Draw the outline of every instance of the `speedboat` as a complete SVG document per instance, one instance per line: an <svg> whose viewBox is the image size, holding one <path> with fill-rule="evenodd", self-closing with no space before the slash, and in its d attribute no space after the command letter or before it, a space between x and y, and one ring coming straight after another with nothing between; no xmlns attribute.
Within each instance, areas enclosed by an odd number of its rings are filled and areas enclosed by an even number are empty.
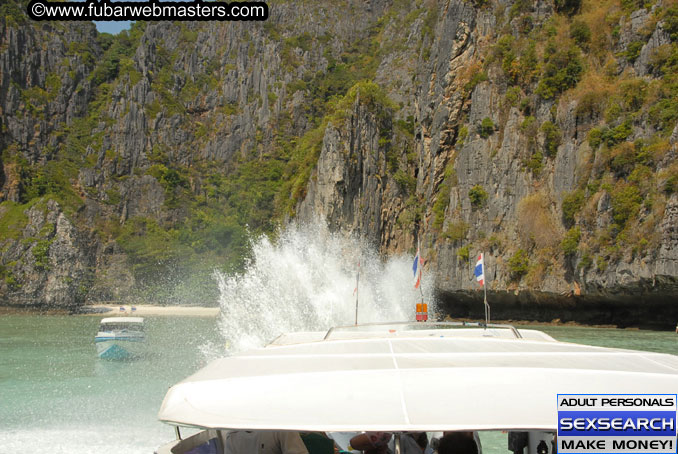
<svg viewBox="0 0 678 454"><path fill-rule="evenodd" d="M540 331L486 323L416 323L405 322L333 328L325 332L302 332L282 335L265 347L216 360L169 389L159 411L159 421L175 426L177 439L159 448L157 454L200 452L221 453L229 431L296 431L328 434L344 451L351 434L367 431L394 432L397 444L401 434L410 432L494 431L507 437L509 448L518 454L554 454L555 448L554 435L558 428L557 394L675 394L678 389L678 357L674 355L599 347L561 342ZM198 428L199 432L182 440L180 427Z"/></svg>
<svg viewBox="0 0 678 454"><path fill-rule="evenodd" d="M110 317L101 319L99 328L95 338L95 343L99 357L103 359L110 359L115 360L136 358L143 354L145 347L144 318L140 317Z"/></svg>

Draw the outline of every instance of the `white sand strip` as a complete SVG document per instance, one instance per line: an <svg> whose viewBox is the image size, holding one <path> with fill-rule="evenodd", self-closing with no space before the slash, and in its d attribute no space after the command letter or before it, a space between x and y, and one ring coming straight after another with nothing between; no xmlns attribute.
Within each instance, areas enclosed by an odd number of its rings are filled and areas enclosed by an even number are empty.
<svg viewBox="0 0 678 454"><path fill-rule="evenodd" d="M165 306L143 305L91 305L86 307L86 311L83 315L103 315L112 316L117 314L122 315L126 315L145 316L149 315L172 316L191 316L214 317L218 316L220 312L220 308L216 307L180 306Z"/></svg>

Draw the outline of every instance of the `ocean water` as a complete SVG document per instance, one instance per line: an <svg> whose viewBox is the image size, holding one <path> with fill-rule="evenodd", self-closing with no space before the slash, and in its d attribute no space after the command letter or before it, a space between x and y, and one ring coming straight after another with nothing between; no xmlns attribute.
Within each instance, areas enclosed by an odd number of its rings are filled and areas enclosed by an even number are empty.
<svg viewBox="0 0 678 454"><path fill-rule="evenodd" d="M29 453L98 454L151 454L155 448L174 438L173 430L155 419L167 388L201 367L213 357L220 343L225 351L218 318L147 317L149 355L142 359L124 362L98 360L93 340L100 317L82 316L5 315L0 318L0 454ZM667 332L578 327L545 326L537 327L561 340L625 348L641 348L645 350L674 353L678 344L678 334ZM506 453L504 434L482 434L484 452Z"/></svg>
<svg viewBox="0 0 678 454"><path fill-rule="evenodd" d="M396 256L383 260L370 244L355 236L331 232L321 223L290 226L279 234L275 243L263 237L252 242L252 259L243 273L235 275L214 274L214 285L220 289L220 318L146 317L148 355L136 361L118 362L98 360L94 339L101 316L73 316L8 315L0 317L0 454L23 452L40 453L89 454L150 454L157 447L175 438L173 429L158 422L156 416L167 389L215 358L265 344L284 332L327 329L331 326L353 324L356 318L356 297L359 301L358 322L405 320L413 318L413 301L431 300L432 283L424 277L421 289L413 288L412 256Z"/></svg>
<svg viewBox="0 0 678 454"><path fill-rule="evenodd" d="M208 359L201 350L206 345L212 345L220 339L215 318L146 317L148 355L140 359L121 362L98 360L94 339L101 316L81 316L3 315L0 319L0 454L29 453L97 454L118 453L150 453L161 444L174 438L174 430L156 420L156 415L165 393L170 386L204 365Z"/></svg>
<svg viewBox="0 0 678 454"><path fill-rule="evenodd" d="M424 274L422 291L413 289L412 256L396 256L384 260L364 241L348 235L331 233L320 224L289 227L273 243L263 237L253 243L253 258L241 275L226 275L215 272L214 285L220 289L221 316L217 318L172 317L146 317L148 354L139 360L120 362L99 360L93 342L101 316L0 315L0 454L30 453L35 454L150 454L159 446L175 438L173 429L157 421L157 412L169 387L218 357L265 344L283 332L303 330L323 330L335 325L349 325L355 322L356 280L360 269L358 319L360 323L414 319L413 305L420 300L431 301L431 284ZM536 327L560 340L615 347L677 353L678 335L672 332L661 332L563 326ZM482 433L483 453L506 453L506 434Z"/></svg>

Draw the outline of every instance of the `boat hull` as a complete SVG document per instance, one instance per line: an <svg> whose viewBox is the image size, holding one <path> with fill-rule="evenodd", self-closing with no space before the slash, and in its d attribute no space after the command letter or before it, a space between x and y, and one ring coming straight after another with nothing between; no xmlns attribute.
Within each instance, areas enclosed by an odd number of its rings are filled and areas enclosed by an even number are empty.
<svg viewBox="0 0 678 454"><path fill-rule="evenodd" d="M97 337L95 340L98 356L102 359L113 360L121 360L138 358L145 353L145 340L143 337L135 338L101 338Z"/></svg>

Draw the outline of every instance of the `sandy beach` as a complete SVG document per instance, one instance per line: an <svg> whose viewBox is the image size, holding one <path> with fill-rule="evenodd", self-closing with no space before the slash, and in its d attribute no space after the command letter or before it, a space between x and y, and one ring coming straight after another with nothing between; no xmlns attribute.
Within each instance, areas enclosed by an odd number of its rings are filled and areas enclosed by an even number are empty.
<svg viewBox="0 0 678 454"><path fill-rule="evenodd" d="M98 305L90 305L83 307L82 315L97 315L95 316L108 315L112 316L123 315L148 316L150 315L157 316L190 316L213 317L219 316L220 308L216 307L182 306L166 306L144 305L108 305L100 304Z"/></svg>
<svg viewBox="0 0 678 454"><path fill-rule="evenodd" d="M120 315L151 316L177 316L216 317L220 314L220 308L216 307L186 306L164 306L143 304L139 305L121 305L100 303L82 306L74 315L93 316L116 316ZM557 318L550 321L526 320L492 320L493 323L501 323L510 324L523 327L531 325L546 326L578 326L594 328L618 328L618 326L610 324L606 325L584 324L571 321L564 321ZM63 315L74 313L61 309L45 309L9 307L0 305L0 315L23 313L31 313ZM452 318L447 316L441 321L455 321L478 322L481 320L464 318ZM638 330L638 327L627 327L626 330Z"/></svg>

